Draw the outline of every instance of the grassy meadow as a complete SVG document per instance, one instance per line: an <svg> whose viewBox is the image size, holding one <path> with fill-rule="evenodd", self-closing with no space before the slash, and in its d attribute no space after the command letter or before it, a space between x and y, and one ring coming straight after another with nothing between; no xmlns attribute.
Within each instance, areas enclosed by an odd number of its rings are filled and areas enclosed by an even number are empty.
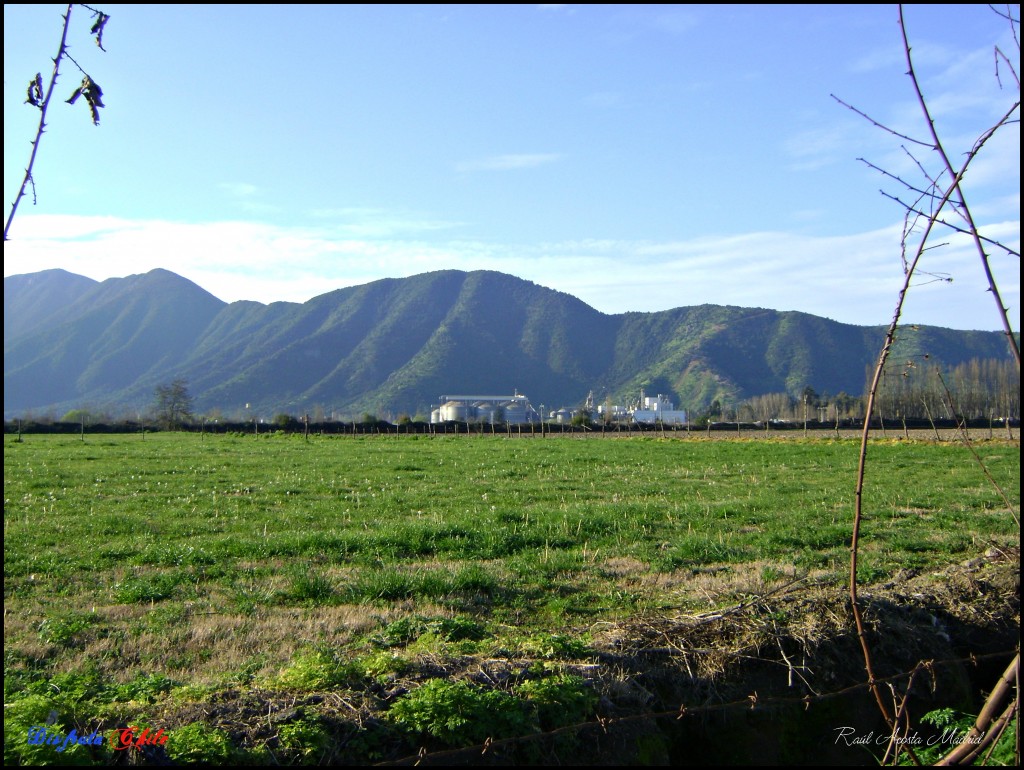
<svg viewBox="0 0 1024 770"><path fill-rule="evenodd" d="M312 436L269 434L258 437L159 433L149 435L5 436L5 762L97 761L95 752L53 754L52 747L25 745L26 729L55 713L65 731L156 719L169 700L180 704L242 687L300 693L353 690L394 675L418 657L530 655L550 663L512 695L540 705L530 712L543 728L544 687L587 704L582 688L552 661L586 657L591 628L625 619L705 612L798 576L843 585L847 578L858 440L822 437L709 440L702 437ZM972 558L991 546L1019 544L1019 527L968 450L960 444L889 439L869 445L860 581L878 583L899 570L931 570ZM1019 511L1020 443L988 439L975 445L987 468ZM273 743L276 760L308 761L326 742L323 724L312 718L282 726ZM179 727L178 760L232 756L230 743ZM417 710L399 698L393 708L395 724L422 730Z"/></svg>

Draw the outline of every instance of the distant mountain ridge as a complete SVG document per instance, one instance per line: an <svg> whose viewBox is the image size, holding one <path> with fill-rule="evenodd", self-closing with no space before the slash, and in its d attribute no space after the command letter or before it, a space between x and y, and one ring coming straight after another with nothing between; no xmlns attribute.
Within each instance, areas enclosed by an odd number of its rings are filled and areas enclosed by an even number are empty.
<svg viewBox="0 0 1024 770"><path fill-rule="evenodd" d="M819 392L860 394L883 339L884 328L853 326L802 313L708 305L650 313L603 314L570 295L499 272L444 270L336 290L302 303L224 302L177 274L161 269L99 282L58 269L4 278L4 411L7 416L82 408L120 412L144 411L151 405L155 386L186 377L198 410L240 415L245 408L268 418L279 413L426 415L443 393L521 393L551 408L580 405L589 392L622 404L645 391L666 394L681 408L697 410L717 399L731 403L761 394L786 391L795 394L809 385ZM920 327L900 339L901 356L925 352L950 365L1007 355L1002 333Z"/></svg>

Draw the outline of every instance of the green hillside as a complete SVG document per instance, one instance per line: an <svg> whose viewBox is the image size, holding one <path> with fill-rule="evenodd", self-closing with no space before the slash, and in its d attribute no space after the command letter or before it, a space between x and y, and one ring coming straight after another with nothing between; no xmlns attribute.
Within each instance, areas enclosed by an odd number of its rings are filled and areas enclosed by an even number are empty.
<svg viewBox="0 0 1024 770"><path fill-rule="evenodd" d="M200 411L218 410L226 415L300 413L423 415L446 393L526 394L535 404L578 407L589 394L626 404L644 392L665 394L681 408L697 411L716 401L731 403L768 393L800 394L808 385L819 392L859 394L882 341L884 328L852 326L805 314L707 304L652 313L603 314L571 296L499 272L442 270L402 279L386 279L321 295L303 303L222 302L195 284L166 270L96 282L60 270L5 278L5 318L19 319L5 328L5 415L56 412L82 407L113 412L144 410L152 401L155 386L185 377ZM893 354L912 358L925 354L952 366L976 358L1006 357L1002 334L916 327L902 330Z"/></svg>

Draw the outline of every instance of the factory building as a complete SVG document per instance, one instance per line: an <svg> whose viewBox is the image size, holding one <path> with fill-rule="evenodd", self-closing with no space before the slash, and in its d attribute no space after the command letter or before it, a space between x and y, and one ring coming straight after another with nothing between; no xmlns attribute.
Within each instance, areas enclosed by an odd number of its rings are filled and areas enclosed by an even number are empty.
<svg viewBox="0 0 1024 770"><path fill-rule="evenodd" d="M669 425L684 425L687 421L687 416L685 410L676 410L673 403L666 397L660 394L653 398L645 395L641 390L641 399L637 406L632 412L632 418L635 422L643 424L652 424L659 423Z"/></svg>
<svg viewBox="0 0 1024 770"><path fill-rule="evenodd" d="M646 396L641 389L639 400L628 407L617 405L597 405L597 412L599 419L614 422L632 422L643 424L685 425L687 421L687 413L683 410L676 410L673 403L666 396L659 394L654 397Z"/></svg>
<svg viewBox="0 0 1024 770"><path fill-rule="evenodd" d="M450 422L477 423L496 425L516 425L536 423L549 419L561 424L569 424L581 410L567 407L552 411L544 418L533 407L526 396L515 392L511 395L441 395L439 405L431 410L430 421L434 424ZM593 394L589 395L584 409L599 420L618 423L633 422L641 424L683 425L687 424L687 413L683 410L676 410L673 403L663 394L650 398L641 390L639 400L628 407L598 405L595 411Z"/></svg>
<svg viewBox="0 0 1024 770"><path fill-rule="evenodd" d="M515 392L511 395L441 395L440 405L431 411L431 423L458 422L478 422L497 425L512 424L527 424L541 421L540 416L529 402L528 398Z"/></svg>

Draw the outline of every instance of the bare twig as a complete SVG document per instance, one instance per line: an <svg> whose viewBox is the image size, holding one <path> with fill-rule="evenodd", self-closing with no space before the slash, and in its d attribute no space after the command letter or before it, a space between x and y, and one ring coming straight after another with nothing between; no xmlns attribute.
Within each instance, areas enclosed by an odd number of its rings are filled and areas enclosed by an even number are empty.
<svg viewBox="0 0 1024 770"><path fill-rule="evenodd" d="M1003 713L1001 717L997 717L998 710L1002 702L1009 694L1018 677L1020 661L1018 654L1006 669L987 700L974 725L965 738L959 745L936 763L938 767L966 763L1001 735L1000 721L1006 722L1019 705L1019 692L1008 707Z"/></svg>
<svg viewBox="0 0 1024 770"><path fill-rule="evenodd" d="M896 332L907 292L918 265L925 253L928 237L936 224L935 219L929 218L913 258L907 264L903 285L899 293L894 315L886 334L868 393L860 450L855 495L855 506L851 547L849 586L852 611L865 662L869 685L884 718L891 729L895 729L895 723L886 705L876 682L871 655L859 606L857 591L857 571L859 538L863 512L863 495L867 450L871 419L886 363L896 336ZM943 196L943 203L953 194L951 186ZM964 171L975 155L970 155L965 162Z"/></svg>
<svg viewBox="0 0 1024 770"><path fill-rule="evenodd" d="M34 184L32 180L32 171L41 139L46 127L46 113L58 79L60 63L66 52L66 43L73 4L68 4L63 19L62 33L57 54L54 58L54 62L49 84L41 103L35 104L30 97L29 101L40 108L40 119L35 138L31 143L32 149L23 181L14 200L4 228L4 241L8 241L8 234L20 201L25 194L26 188L29 184ZM41 84L41 77L37 74L35 84Z"/></svg>
<svg viewBox="0 0 1024 770"><path fill-rule="evenodd" d="M965 233L972 237L981 259L990 290L995 298L1010 348L1019 369L1020 363L1019 347L1010 327L1007 309L1003 306L983 242L961 187L961 181L969 166L985 144L999 129L1013 121L1013 117L1019 110L1019 100L993 125L978 137L959 170L954 168L941 142L914 68L902 7L900 5L899 20L909 74L932 139L931 143L916 140L887 127L837 98L839 102L885 131L938 152L945 170L937 176L930 174L917 163L929 185L927 190L920 190L891 174L886 173L928 202L929 212L901 203L906 209L902 257L904 268L904 282L899 292L893 318L887 331L868 392L865 418L863 427L856 484L849 582L851 608L862 650L870 690L895 739L899 729L899 714L893 715L887 706L874 671L857 592L857 571L859 538L863 513L863 493L870 422L887 361L894 343L907 291L927 249L929 240L936 226L946 224L939 215L950 204L966 224ZM918 222L924 222L911 258L907 258L907 240L914 234ZM947 173L949 177L948 183L938 184ZM912 751L908 751L913 761L918 762Z"/></svg>
<svg viewBox="0 0 1024 770"><path fill-rule="evenodd" d="M1018 516L1014 513L1013 506L1005 492L991 474L982 459L978 454L965 427L966 423L962 415L958 414L950 391L940 371L936 368L936 375L942 386L948 409L956 416L957 430L961 440L968 449L986 477L1002 499L1008 511L1018 526L1020 524Z"/></svg>
<svg viewBox="0 0 1024 770"><path fill-rule="evenodd" d="M892 129L878 121L862 111L842 100L834 94L829 94L833 99L843 106L849 109L867 120L875 126L893 135L905 140L922 146L931 149L931 145L927 142L916 139Z"/></svg>
<svg viewBox="0 0 1024 770"><path fill-rule="evenodd" d="M903 11L901 4L899 20L909 75L933 140L933 147L939 154L947 171L953 179L950 198L955 201L957 209L968 225L969 234L973 237L989 287L996 302L998 314L1002 322L1009 347L1019 367L1021 362L1019 346L1010 325L1007 309L1004 305L989 262L989 257L978 234L978 229L960 185L964 169L957 174L935 128L935 123L915 72ZM981 136L968 155L969 159L975 157L982 146L999 128L1009 122L1012 115L1019 111L1020 103L1019 98L997 123Z"/></svg>
<svg viewBox="0 0 1024 770"><path fill-rule="evenodd" d="M34 203L36 198L35 181L32 173L42 136L46 129L46 121L47 111L58 80L62 60L66 58L73 62L83 74L82 85L74 91L68 102L73 104L81 95L88 104L94 125L99 123L99 108L103 107L101 88L70 55L67 48L67 41L72 9L75 4L68 4L64 14L62 32L57 54L53 59L53 65L48 88L43 92L41 72L30 81L27 102L40 110L40 118L35 137L31 142L32 148L23 180L13 201L4 229L4 242L8 240L9 232L20 202L26 193L26 189L31 185ZM87 5L82 6L88 10L92 11L97 20L92 26L91 34L95 35L97 45L102 51L102 36L103 30L110 17L106 14Z"/></svg>

